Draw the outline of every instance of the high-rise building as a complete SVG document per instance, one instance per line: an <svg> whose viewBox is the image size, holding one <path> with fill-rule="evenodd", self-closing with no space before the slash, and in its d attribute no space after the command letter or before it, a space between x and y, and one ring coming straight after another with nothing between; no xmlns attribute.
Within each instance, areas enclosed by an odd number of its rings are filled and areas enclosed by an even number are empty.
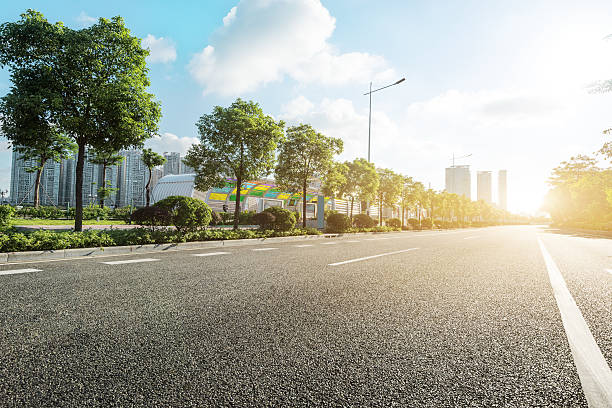
<svg viewBox="0 0 612 408"><path fill-rule="evenodd" d="M445 184L447 192L465 196L466 198L471 199L471 177L469 165L457 165L446 168L445 177Z"/></svg>
<svg viewBox="0 0 612 408"><path fill-rule="evenodd" d="M483 200L489 203L492 203L492 176L491 171L477 171L477 200Z"/></svg>
<svg viewBox="0 0 612 408"><path fill-rule="evenodd" d="M188 166L181 160L181 174L191 174L195 173L194 169Z"/></svg>
<svg viewBox="0 0 612 408"><path fill-rule="evenodd" d="M125 158L119 167L118 174L119 195L118 206L145 206L145 188L149 177L149 173L148 169L141 160L142 151L138 150L127 150L120 152Z"/></svg>
<svg viewBox="0 0 612 408"><path fill-rule="evenodd" d="M164 155L166 161L163 166L163 176L175 174L176 175L181 174L181 164L182 164L181 160L180 153L176 152L165 152Z"/></svg>
<svg viewBox="0 0 612 408"><path fill-rule="evenodd" d="M507 210L507 170L499 170L498 175L498 204L501 209Z"/></svg>
<svg viewBox="0 0 612 408"><path fill-rule="evenodd" d="M31 172L27 170L38 166L38 162L34 159L24 160L21 154L13 149L12 160L11 179L10 196L12 205L34 205L34 188L36 176L36 171ZM42 205L58 205L60 180L60 163L50 161L45 164L41 177L39 191L39 203Z"/></svg>

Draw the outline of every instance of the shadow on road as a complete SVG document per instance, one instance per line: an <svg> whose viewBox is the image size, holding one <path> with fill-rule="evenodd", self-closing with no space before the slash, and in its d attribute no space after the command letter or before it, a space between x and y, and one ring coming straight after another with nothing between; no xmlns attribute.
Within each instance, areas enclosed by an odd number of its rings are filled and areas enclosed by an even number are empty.
<svg viewBox="0 0 612 408"><path fill-rule="evenodd" d="M550 227L542 227L539 232L571 236L578 237L589 238L602 239L612 239L612 232L608 231L585 230L577 229L556 228Z"/></svg>

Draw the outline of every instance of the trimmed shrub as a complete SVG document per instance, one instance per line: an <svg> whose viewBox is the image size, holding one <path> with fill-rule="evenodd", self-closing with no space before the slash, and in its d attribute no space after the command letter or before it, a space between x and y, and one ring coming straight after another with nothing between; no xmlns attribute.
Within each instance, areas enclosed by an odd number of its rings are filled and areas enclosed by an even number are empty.
<svg viewBox="0 0 612 408"><path fill-rule="evenodd" d="M431 219L429 218L425 218L421 220L421 227L424 229L431 229L432 227Z"/></svg>
<svg viewBox="0 0 612 408"><path fill-rule="evenodd" d="M366 214L361 213L359 214L354 215L353 220L353 225L358 228L371 228L375 226L376 225L376 221L368 215Z"/></svg>
<svg viewBox="0 0 612 408"><path fill-rule="evenodd" d="M148 207L144 207L137 210L131 215L130 219L131 223L150 227L163 226L167 226L172 224L172 217L169 211L163 208L155 206Z"/></svg>
<svg viewBox="0 0 612 408"><path fill-rule="evenodd" d="M9 205L0 205L0 227L2 226L6 226L10 225L12 219L14 214L15 214L15 211L13 207Z"/></svg>
<svg viewBox="0 0 612 408"><path fill-rule="evenodd" d="M221 225L223 221L222 217L217 212L213 211L211 211L211 220L210 225Z"/></svg>
<svg viewBox="0 0 612 408"><path fill-rule="evenodd" d="M392 219L388 219L385 223L387 227L388 226L394 228L401 228L402 224L400 219L396 218L390 218Z"/></svg>
<svg viewBox="0 0 612 408"><path fill-rule="evenodd" d="M418 229L420 228L420 224L418 219L414 218L410 218L409 220L408 218L408 223L412 229Z"/></svg>
<svg viewBox="0 0 612 408"><path fill-rule="evenodd" d="M261 230L273 230L275 225L276 217L270 212L265 211L255 214L251 220L257 225L259 225Z"/></svg>
<svg viewBox="0 0 612 408"><path fill-rule="evenodd" d="M277 207L270 207L262 211L272 214L275 218L273 229L277 231L288 231L292 230L295 226L297 221L293 212L289 210L283 208Z"/></svg>
<svg viewBox="0 0 612 408"><path fill-rule="evenodd" d="M327 229L332 232L343 232L348 230L351 226L351 222L348 216L339 213L330 214L327 218Z"/></svg>
<svg viewBox="0 0 612 408"><path fill-rule="evenodd" d="M252 225L254 224L253 220L253 216L255 216L256 212L257 211L253 211L245 210L239 214L239 225Z"/></svg>
<svg viewBox="0 0 612 408"><path fill-rule="evenodd" d="M200 230L206 228L209 224L211 220L211 210L205 202L196 198L180 196L170 196L156 203L155 207L166 210L171 215L171 223L177 230L181 234Z"/></svg>

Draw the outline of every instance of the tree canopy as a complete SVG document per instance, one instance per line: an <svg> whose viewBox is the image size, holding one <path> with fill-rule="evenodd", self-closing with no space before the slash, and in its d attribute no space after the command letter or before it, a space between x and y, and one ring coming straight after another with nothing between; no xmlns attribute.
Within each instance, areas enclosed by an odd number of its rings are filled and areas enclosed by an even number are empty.
<svg viewBox="0 0 612 408"><path fill-rule="evenodd" d="M242 183L250 179L258 178L271 172L275 163L275 153L278 143L282 140L284 123L264 114L260 106L256 102L238 99L228 107L215 106L212 113L203 115L196 124L200 137L200 143L192 146L185 157L184 162L195 170L196 174L195 184L198 189L205 191L213 187L224 187L228 177L235 177L236 183L234 229L238 228L240 208Z"/></svg>

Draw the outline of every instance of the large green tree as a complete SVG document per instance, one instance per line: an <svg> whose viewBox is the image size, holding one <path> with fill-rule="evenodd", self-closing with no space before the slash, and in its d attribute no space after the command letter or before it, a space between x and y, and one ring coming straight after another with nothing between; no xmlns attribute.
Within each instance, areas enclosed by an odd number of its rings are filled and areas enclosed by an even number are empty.
<svg viewBox="0 0 612 408"><path fill-rule="evenodd" d="M405 214L407 209L415 208L418 199L417 194L418 191L416 187L416 184L412 178L408 176L403 176L402 188L400 195L400 200L402 212L401 220L403 228L405 224Z"/></svg>
<svg viewBox="0 0 612 408"><path fill-rule="evenodd" d="M278 185L290 191L301 191L302 197L302 226L306 228L307 188L310 183L318 179L322 180L333 166L334 156L341 153L343 149L343 143L341 139L326 136L318 132L306 123L288 128L286 134L286 139L279 145L278 164L275 170L275 178Z"/></svg>
<svg viewBox="0 0 612 408"><path fill-rule="evenodd" d="M78 146L75 191L76 195L75 230L82 231L83 199L83 174L86 148L119 150L131 147L139 147L157 131L157 125L161 112L160 106L146 90L150 84L145 59L149 52L141 47L140 40L132 35L121 17L115 17L110 20L101 18L92 26L78 30L71 29L60 23L50 24L42 14L29 9L18 22L5 23L0 26L0 64L8 66L13 80L18 76L26 76L30 73L51 72L50 81L44 90L52 100L52 113L59 130L74 140Z"/></svg>
<svg viewBox="0 0 612 408"><path fill-rule="evenodd" d="M102 176L100 181L101 187L98 188L98 197L101 208L104 208L105 199L111 196L117 189L109 186L107 182L106 177L108 167L114 166L120 164L124 159L124 157L116 151L105 149L91 149L88 159L91 163L102 166L101 176Z"/></svg>
<svg viewBox="0 0 612 408"><path fill-rule="evenodd" d="M374 164L369 162L363 158L356 158L351 162L347 162L348 167L347 184L345 190L345 194L349 196L351 200L350 218L353 217L354 200L356 199L362 202L368 202L374 199L379 186L379 177Z"/></svg>
<svg viewBox="0 0 612 408"><path fill-rule="evenodd" d="M31 160L36 164L26 171L36 172L33 201L35 208L39 206L41 176L46 164L50 161L58 162L65 158L72 156L76 150L76 146L71 139L63 134L53 116L53 92L48 92L48 84L52 82L50 73L46 70L39 71L17 72L13 74L13 84L9 93L0 99L0 133L12 143L13 150L17 151L23 160Z"/></svg>
<svg viewBox="0 0 612 408"><path fill-rule="evenodd" d="M200 135L200 143L192 146L184 159L184 163L193 168L196 173L195 184L198 189L205 191L213 187L224 187L228 177L233 177L236 181L234 224L234 229L238 229L240 211L241 189L244 181L257 178L270 173L275 163L275 153L278 143L282 140L284 123L275 121L272 117L264 114L260 106L256 102L238 99L228 107L215 106L212 113L203 115L196 124Z"/></svg>
<svg viewBox="0 0 612 408"><path fill-rule="evenodd" d="M377 195L379 207L379 225L382 225L383 212L383 208L385 205L392 206L398 202L401 192L403 183L403 177L389 169L381 168L377 170L379 180L379 184L377 192Z"/></svg>
<svg viewBox="0 0 612 408"><path fill-rule="evenodd" d="M141 156L142 161L148 169L149 174L147 183L145 187L146 195L146 207L149 207L150 203L150 188L152 177L152 172L153 168L163 165L167 160L166 158L150 149L144 149Z"/></svg>

